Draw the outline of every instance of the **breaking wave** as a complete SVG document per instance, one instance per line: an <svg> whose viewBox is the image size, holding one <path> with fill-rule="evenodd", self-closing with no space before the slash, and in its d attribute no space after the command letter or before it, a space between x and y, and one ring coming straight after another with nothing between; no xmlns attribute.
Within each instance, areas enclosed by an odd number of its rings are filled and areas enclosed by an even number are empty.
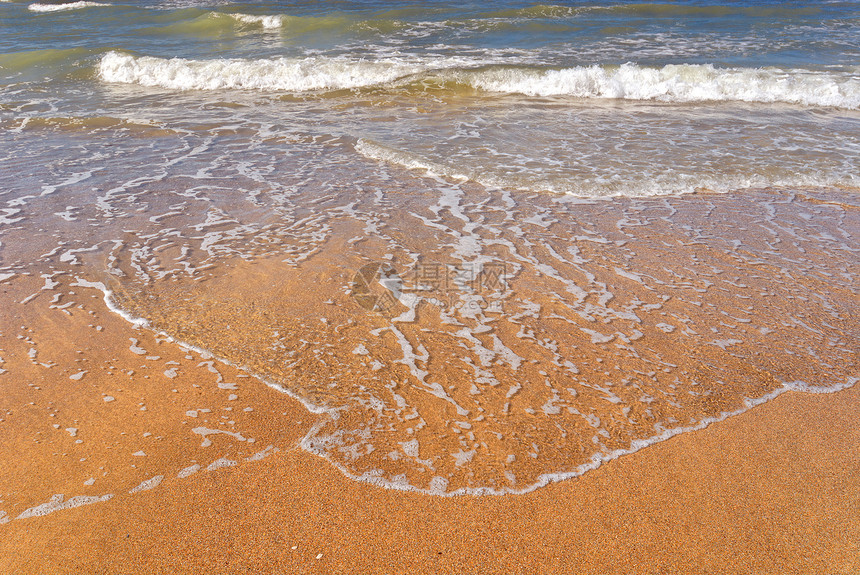
<svg viewBox="0 0 860 575"><path fill-rule="evenodd" d="M99 75L104 81L183 90L201 90L234 89L299 92L313 90L339 90L383 84L424 71L432 66L449 67L464 63L459 59L441 59L433 64L425 64L395 59L371 61L332 57L283 58L251 60L233 59L198 60L139 57L111 52L102 57L99 67Z"/></svg>
<svg viewBox="0 0 860 575"><path fill-rule="evenodd" d="M542 69L531 67L505 67L459 58L446 58L361 60L344 57L191 60L178 58L167 59L110 52L103 56L99 65L99 76L105 81L184 90L236 89L297 92L313 90L336 90L383 85L424 73L418 88L425 89L435 81L441 86L460 85L487 92L517 94L537 97L558 96L674 102L728 101L791 104L860 109L860 78L852 73L769 68L719 68L709 64L686 64L646 67L630 63L619 66L584 66L561 69Z"/></svg>
<svg viewBox="0 0 860 575"><path fill-rule="evenodd" d="M682 64L651 68L628 63L620 66L601 66L577 67L555 70L540 70L524 68L496 68L478 71L455 72L454 77L459 81L485 91L505 93L517 93L532 96L571 96L581 98L598 98L678 102L733 101L771 103L777 102L813 106L828 106L853 109L860 107L860 79L853 75L797 70L735 68L723 69L709 64L701 65Z"/></svg>
<svg viewBox="0 0 860 575"><path fill-rule="evenodd" d="M280 15L251 15L239 13L235 13L230 16L241 24L258 25L265 29L280 29L284 22L284 17Z"/></svg>
<svg viewBox="0 0 860 575"><path fill-rule="evenodd" d="M93 7L107 7L112 5L110 4L80 0L80 1L58 4L50 4L36 3L28 5L28 10L36 12L51 12L71 10Z"/></svg>

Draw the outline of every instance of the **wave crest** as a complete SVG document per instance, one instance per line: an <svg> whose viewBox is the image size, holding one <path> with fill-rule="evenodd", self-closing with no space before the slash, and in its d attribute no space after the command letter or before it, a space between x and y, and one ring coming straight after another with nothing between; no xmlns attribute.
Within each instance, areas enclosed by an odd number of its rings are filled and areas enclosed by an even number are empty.
<svg viewBox="0 0 860 575"><path fill-rule="evenodd" d="M238 13L234 13L229 15L239 23L251 25L256 25L260 26L264 29L279 29L283 25L284 19L282 15L253 15Z"/></svg>
<svg viewBox="0 0 860 575"><path fill-rule="evenodd" d="M58 4L52 4L34 3L29 5L28 10L36 12L54 12L59 11L74 10L91 7L107 7L112 5L110 4L80 0L80 1Z"/></svg>
<svg viewBox="0 0 860 575"><path fill-rule="evenodd" d="M102 57L99 67L99 75L104 81L185 90L235 89L298 92L316 90L335 90L357 88L388 83L435 67L446 68L455 67L464 63L462 59L439 59L428 62L419 62L397 59L370 61L336 57L283 58L252 60L238 59L194 60L174 58L137 57L110 51Z"/></svg>
<svg viewBox="0 0 860 575"><path fill-rule="evenodd" d="M493 93L521 94L534 97L565 96L580 98L647 100L682 103L716 101L778 103L860 109L860 79L854 74L800 70L733 68L718 68L710 64L682 64L651 68L630 63L619 66L587 66L552 70L529 67L474 67L492 63L453 58L358 60L342 57L281 58L252 60L240 59L193 60L177 58L166 59L109 52L101 58L98 75L105 81L184 90L235 89L294 92L359 88L386 84L423 74L411 87L421 91L458 85Z"/></svg>
<svg viewBox="0 0 860 575"><path fill-rule="evenodd" d="M860 108L860 81L854 77L839 74L796 70L734 68L723 69L708 65L668 65L661 68L650 68L628 63L617 67L594 66L569 68L558 70L540 70L517 68L500 68L478 71L466 71L455 74L457 80L482 90L503 93L517 93L532 96L571 96L581 98L597 98L681 102L732 101L799 104L809 106L828 106L853 109Z"/></svg>
<svg viewBox="0 0 860 575"><path fill-rule="evenodd" d="M221 59L206 61L141 57L111 52L103 57L99 66L99 75L104 81L185 90L241 89L275 91L304 91L326 89L330 90L354 88L388 82L417 72L422 69L414 65L395 61L371 62L359 62L336 58L313 57L305 58L283 58L259 60Z"/></svg>

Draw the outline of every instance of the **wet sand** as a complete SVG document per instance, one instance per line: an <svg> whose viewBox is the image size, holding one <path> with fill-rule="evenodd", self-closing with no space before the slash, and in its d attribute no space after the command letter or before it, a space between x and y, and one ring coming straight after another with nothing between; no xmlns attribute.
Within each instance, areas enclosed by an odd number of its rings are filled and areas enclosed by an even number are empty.
<svg viewBox="0 0 860 575"><path fill-rule="evenodd" d="M0 460L0 571L7 573L518 573L856 573L860 566L860 428L860 387L837 388L856 375L856 289L852 284L856 206L808 196L764 193L758 199L706 198L558 207L559 220L548 224L537 200L529 233L504 222L527 218L511 212L494 228L492 200L401 208L432 231L406 228L405 216L368 236L362 217L329 216L327 239L298 265L273 257L225 260L217 267L188 258L196 273L135 285L131 250L61 252L0 278ZM355 269L421 245L427 258L463 257L472 244L503 260L500 245L522 265L504 302L544 310L529 317L510 308L496 320L462 310L420 311L415 322L394 323L392 314L359 306ZM378 487L345 476L381 466L391 478L405 469L413 486L426 487L428 460L452 479L451 487L499 485L499 477L539 480L542 473L569 471L589 455L652 434L663 423L699 422L739 408L744 412L644 447L575 477L521 494L447 497ZM153 274L180 249L159 243L138 259ZM422 413L420 428L404 406L401 412L369 401L396 389L408 407ZM104 301L107 288L124 308L149 319L151 330L124 319ZM444 313L460 313L469 343L458 347ZM346 409L312 412L276 385L299 391L305 399ZM360 442L307 441L343 430L365 430ZM472 372L456 368L454 357L479 359L491 351L495 360ZM268 377L273 387L212 356L210 351ZM553 385L577 385L580 392L562 403ZM451 406L475 397L468 422ZM505 345L531 359L519 372ZM453 455L469 438L479 456ZM778 387L802 378L804 394ZM603 446L595 431L601 419L609 430ZM404 439L421 435L421 448L408 449ZM785 390L757 407L747 401ZM614 330L612 340L597 338L595 329ZM586 286L581 295L560 286ZM579 371L559 360L575 358ZM432 388L433 377L450 385Z"/></svg>
<svg viewBox="0 0 860 575"><path fill-rule="evenodd" d="M527 495L444 498L382 489L348 480L331 466L301 450L284 450L266 459L188 479L166 479L158 489L3 525L0 567L4 573L522 573L856 573L860 567L858 496L860 492L860 430L856 425L860 390L852 389L835 394L786 394L763 406L700 431L683 435L607 464L575 480L554 484ZM32 461L36 470L48 462Z"/></svg>
<svg viewBox="0 0 860 575"><path fill-rule="evenodd" d="M580 476L602 462L745 410L788 390L833 391L852 384L856 377L857 296L852 263L860 252L851 235L859 212L849 192L819 200L817 193L768 192L627 201L564 204L547 198L504 197L479 191L412 197L389 209L390 224L373 223L381 206L366 198L345 217L336 212L328 217L329 236L315 253L297 265L279 256L229 262L199 277L116 283L118 305L171 334L291 389L328 416L302 445L362 480L438 493L521 493L562 477ZM117 266L126 278L134 278L134 269L118 253Z"/></svg>
<svg viewBox="0 0 860 575"><path fill-rule="evenodd" d="M301 404L264 386L242 383L226 365L216 365L226 381L240 381L239 389L219 389L219 379L195 353L192 360L145 330L135 330L106 309L97 297L81 298L90 313L38 315L52 322L38 326L34 317L16 317L38 335L76 333L94 322L101 326L83 355L93 363L79 381L33 373L32 386L16 386L21 380L4 379L3 461L15 463L4 468L2 506L13 520L1 526L0 569L6 573L290 573L487 573L500 572L659 573L855 573L860 567L858 498L860 491L860 429L856 428L860 388L829 394L788 393L745 413L612 461L585 475L523 495L438 497L383 489L347 479L336 468L296 447L313 420ZM256 438L255 445L218 434L207 448L189 429L203 419L226 413L237 421L243 435ZM99 496L112 492L110 500L24 519L13 519L27 508L44 503L52 493ZM37 359L59 361L78 351L72 338L39 339ZM165 476L156 489L129 494L141 477ZM206 471L205 467L221 457L237 462L236 466ZM185 479L175 475L193 461L204 468ZM280 449L257 461L244 461L270 444ZM161 364L176 360L178 377L165 378ZM18 374L26 372L8 356L4 368ZM188 417L188 410L206 406L215 413ZM63 428L77 424L79 445ZM98 480L90 487L81 483L92 474ZM47 426L53 419L62 423L59 431ZM144 380L123 374L134 368ZM137 355L130 347L160 355ZM77 288L83 296L97 291ZM253 413L239 410L253 404Z"/></svg>

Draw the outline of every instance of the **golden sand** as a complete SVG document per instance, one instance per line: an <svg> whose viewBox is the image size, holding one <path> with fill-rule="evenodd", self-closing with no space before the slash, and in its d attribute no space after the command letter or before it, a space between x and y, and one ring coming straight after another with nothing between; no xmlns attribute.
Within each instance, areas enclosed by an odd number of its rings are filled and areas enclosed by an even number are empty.
<svg viewBox="0 0 860 575"><path fill-rule="evenodd" d="M443 498L381 489L348 480L335 469L301 450L283 451L264 460L185 480L167 479L160 489L4 525L0 569L6 573L738 573L856 573L860 567L858 496L860 492L860 432L856 425L860 389L833 395L788 394L747 413L612 462L576 480L555 484L526 495Z"/></svg>
<svg viewBox="0 0 860 575"><path fill-rule="evenodd" d="M404 206L404 227L350 244L361 230L344 218L332 218L325 245L298 266L274 258L234 259L195 278L175 278L138 286L111 280L100 252L87 253L87 267L32 265L27 273L0 280L0 461L0 573L856 573L860 568L860 463L860 388L831 393L787 393L698 431L682 433L570 479L523 494L445 497L379 487L345 477L379 466L423 489L431 479L426 470L391 456L408 437L420 437L420 454L451 478L451 487L528 487L541 473L569 471L588 456L654 433L654 421L702 422L779 389L780 382L802 379L827 391L856 374L856 294L839 274L854 255L847 243L828 260L827 241L835 244L857 208L776 197L771 215L744 212L752 206L723 199L715 208L702 199L626 204L622 212L599 205L568 210L588 224L560 220L539 232L546 241L537 247L482 203L468 217L484 220L485 250L495 253L501 241L523 258L506 300L536 303L543 313L517 318L512 309L492 326L500 347L474 322L469 346L456 347L442 310L424 306L417 321L391 328L392 313L363 309L345 287L356 289L355 270L368 261L391 261L423 245L425 257L443 260L462 247L444 239L463 236L453 212L437 211L440 233L405 229L407 214L433 214L426 205ZM365 428L363 442L327 444L329 463L300 446L303 437ZM339 419L310 410L247 373L263 374L314 402L346 408ZM109 309L96 282L104 282L124 308L149 319L152 329L136 327ZM380 408L368 400L393 389L422 417ZM494 345L498 357L481 371L458 370L455 358L479 358ZM500 358L505 345L532 360L519 372ZM608 381L624 403L612 403L587 386ZM580 384L577 401L554 399L563 381ZM589 290L574 306L575 291L560 295L566 277ZM468 386L479 374L499 380L472 394ZM633 231L609 245L592 227L608 235L627 226ZM472 445L477 455L465 465L450 453ZM587 415L599 416L610 431L599 437ZM468 421L453 407L469 400ZM210 352L247 368L248 373L210 356ZM532 385L518 395L508 392L521 383ZM619 312L636 309L639 324ZM575 357L578 371L557 360ZM653 220L640 233L635 218ZM554 410L554 402L585 412ZM418 357L410 366L405 341ZM210 351L180 346L175 338Z"/></svg>

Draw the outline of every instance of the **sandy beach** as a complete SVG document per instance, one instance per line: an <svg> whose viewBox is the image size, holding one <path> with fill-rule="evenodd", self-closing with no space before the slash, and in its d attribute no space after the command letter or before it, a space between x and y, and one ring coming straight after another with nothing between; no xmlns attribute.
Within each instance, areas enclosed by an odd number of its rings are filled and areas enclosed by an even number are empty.
<svg viewBox="0 0 860 575"><path fill-rule="evenodd" d="M654 4L630 0L482 1L280 0L0 0L0 575L317 574L860 575L860 19L858 2L779 3L703 0Z"/></svg>
<svg viewBox="0 0 860 575"><path fill-rule="evenodd" d="M853 389L835 394L787 394L746 413L611 462L577 480L552 485L526 495L445 498L387 490L355 482L308 453L288 447L293 436L275 438L282 450L262 460L182 479L167 477L158 489L131 495L121 493L109 501L4 524L0 568L5 573L690 573L856 573L860 567L858 500L860 489L860 432L855 424L860 401L860 390ZM264 390L246 390L243 398L276 410L303 411L300 406ZM28 483L53 471L50 461L32 460ZM173 396L167 391L146 396L151 406L170 404ZM169 449L152 467L162 468L172 463ZM120 416L133 417L134 411L125 409Z"/></svg>
<svg viewBox="0 0 860 575"><path fill-rule="evenodd" d="M856 425L860 393L855 387L834 393L786 393L741 414L615 459L586 474L520 495L448 497L388 489L349 479L337 467L301 448L299 443L326 415L310 413L303 404L203 352L179 345L156 330L135 325L106 307L104 287L71 273L42 269L3 281L3 396L0 412L4 466L0 504L4 519L0 569L6 573L537 573L855 573L860 567L858 496L860 492L860 432ZM248 342L235 335L259 333L259 319L242 312L242 293L258 294L278 265L244 263L195 289L195 298L213 301L226 296L235 308L215 305L205 314L184 317L211 326L233 326L209 342L214 349L248 349ZM172 312L156 304L150 316L157 319ZM179 324L176 334L193 333L194 324ZM306 302L297 304L311 316L322 314ZM229 278L237 273L246 279L240 290ZM306 266L312 276L318 268L313 257ZM356 342L344 341L341 347L350 351ZM299 288L283 283L283 294ZM264 309L283 308L270 300Z"/></svg>

